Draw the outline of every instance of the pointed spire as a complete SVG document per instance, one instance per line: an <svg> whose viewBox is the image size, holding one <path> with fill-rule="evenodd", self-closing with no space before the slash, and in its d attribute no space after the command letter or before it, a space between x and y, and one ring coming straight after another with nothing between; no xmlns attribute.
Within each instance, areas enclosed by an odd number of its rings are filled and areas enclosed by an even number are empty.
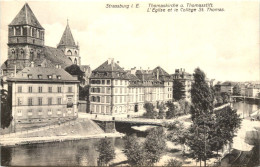
<svg viewBox="0 0 260 167"><path fill-rule="evenodd" d="M73 36L70 29L68 19L67 20L67 25L61 39L59 44L58 47L61 46L76 46Z"/></svg>
<svg viewBox="0 0 260 167"><path fill-rule="evenodd" d="M42 29L44 29L39 22L32 11L27 2L25 4L20 11L9 25L9 26L24 25L28 25Z"/></svg>

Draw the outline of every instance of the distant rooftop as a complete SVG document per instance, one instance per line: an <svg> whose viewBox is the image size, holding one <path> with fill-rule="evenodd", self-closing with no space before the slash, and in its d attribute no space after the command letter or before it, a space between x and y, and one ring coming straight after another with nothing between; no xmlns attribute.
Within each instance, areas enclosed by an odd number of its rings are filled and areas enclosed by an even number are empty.
<svg viewBox="0 0 260 167"><path fill-rule="evenodd" d="M35 67L25 67L24 69L16 74L16 76L10 78L7 80L14 81L36 81L47 82L45 81L52 82L79 82L76 77L71 76L69 73L62 69L56 68Z"/></svg>

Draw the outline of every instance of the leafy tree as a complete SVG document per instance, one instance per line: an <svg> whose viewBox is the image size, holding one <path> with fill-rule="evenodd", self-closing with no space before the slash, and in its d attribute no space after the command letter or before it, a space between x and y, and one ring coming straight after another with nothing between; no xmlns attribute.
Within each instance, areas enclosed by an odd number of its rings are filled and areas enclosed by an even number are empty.
<svg viewBox="0 0 260 167"><path fill-rule="evenodd" d="M146 111L143 116L146 118L155 119L158 117L158 112L155 111L155 108L152 103L147 102L147 103L144 104L144 107Z"/></svg>
<svg viewBox="0 0 260 167"><path fill-rule="evenodd" d="M222 91L221 96L223 100L223 104L229 103L230 101L230 94L226 92L223 92Z"/></svg>
<svg viewBox="0 0 260 167"><path fill-rule="evenodd" d="M65 68L65 72L66 70L69 74L73 75L77 75L79 81L82 81L83 80L84 72L79 69L81 68L77 65L76 64L72 64L72 65Z"/></svg>
<svg viewBox="0 0 260 167"><path fill-rule="evenodd" d="M175 81L174 79L173 86L173 98L177 101L181 99L182 99L182 98L184 94L184 90L183 92L184 87L183 83L179 80L177 78Z"/></svg>
<svg viewBox="0 0 260 167"><path fill-rule="evenodd" d="M233 109L229 106L226 107L217 111L215 111L215 122L216 120L214 127L215 131L213 131L212 138L213 139L215 139L215 143L212 144L212 147L214 151L217 151L223 147L223 145L227 144L229 142L233 143L233 139L235 136L236 131L239 127L240 129L241 122L242 120L237 113L237 110Z"/></svg>
<svg viewBox="0 0 260 167"><path fill-rule="evenodd" d="M165 109L166 109L165 105L162 103L158 106L159 110L158 117L156 118L161 119L162 119L166 117Z"/></svg>
<svg viewBox="0 0 260 167"><path fill-rule="evenodd" d="M98 161L98 166L102 166L106 165L112 160L115 158L115 150L113 145L112 144L111 140L108 138L103 138L105 139L101 139L98 145L98 150L99 154Z"/></svg>
<svg viewBox="0 0 260 167"><path fill-rule="evenodd" d="M183 114L188 114L190 111L190 106L191 106L189 102L187 100L183 99L179 100L178 102L180 106L180 109Z"/></svg>
<svg viewBox="0 0 260 167"><path fill-rule="evenodd" d="M167 135L167 139L172 142L180 144L185 144L188 131L187 130L186 128L185 130L184 124L177 120L178 121L175 121L171 123L166 124L167 131L168 131Z"/></svg>
<svg viewBox="0 0 260 167"><path fill-rule="evenodd" d="M3 89L1 89L1 128L3 128L4 129L9 127L12 121L13 117L12 117L11 100L12 100L10 95L9 97L8 94L7 90ZM1 78L1 87L3 87L3 81Z"/></svg>
<svg viewBox="0 0 260 167"><path fill-rule="evenodd" d="M166 136L163 128L161 127L157 127L159 128L155 128L151 129L147 136L145 141L144 143L144 147L146 151L146 156L148 163L148 165L152 165L160 160L161 157L165 150L166 146Z"/></svg>
<svg viewBox="0 0 260 167"><path fill-rule="evenodd" d="M235 110L233 110L229 107L220 111L213 111L214 103L214 92L210 89L205 81L205 76L204 72L197 68L195 69L194 78L195 82L193 83L191 91L192 105L191 109L192 119L192 124L189 130L186 143L190 148L191 152L190 156L194 159L201 161L204 161L204 166L206 166L206 160L217 155L212 151L218 151L222 146L228 142L232 142L233 137L236 130L240 125L241 121Z"/></svg>
<svg viewBox="0 0 260 167"><path fill-rule="evenodd" d="M83 87L80 86L79 89L79 99L81 100L85 100L89 101L89 91L90 87L91 86L87 85Z"/></svg>
<svg viewBox="0 0 260 167"><path fill-rule="evenodd" d="M238 96L242 95L241 94L241 89L239 85L237 83L233 88L233 95Z"/></svg>
<svg viewBox="0 0 260 167"><path fill-rule="evenodd" d="M140 143L140 142L135 134L132 134L134 135L124 137L124 154L126 155L128 162L131 166L145 166L147 165L146 154L146 153L143 147L142 143Z"/></svg>
<svg viewBox="0 0 260 167"><path fill-rule="evenodd" d="M166 105L168 109L166 112L166 117L167 119L171 119L175 117L177 114L178 110L174 104L173 102L169 102L169 100L166 104Z"/></svg>
<svg viewBox="0 0 260 167"><path fill-rule="evenodd" d="M182 162L175 159L172 159L168 160L164 166L171 167L181 167L182 166Z"/></svg>
<svg viewBox="0 0 260 167"><path fill-rule="evenodd" d="M210 128L214 123L212 115L214 106L213 101L214 103L214 93L205 80L205 73L201 70L198 68L196 68L193 75L194 79L194 83L192 84L191 93L192 106L191 107L191 116L193 123L190 129L189 130L189 135L187 138L187 143L189 146L191 150L191 157L200 161L204 161L204 165L206 166L206 160L211 157L213 156L213 152L208 144L209 144L209 137L208 132L209 134Z"/></svg>

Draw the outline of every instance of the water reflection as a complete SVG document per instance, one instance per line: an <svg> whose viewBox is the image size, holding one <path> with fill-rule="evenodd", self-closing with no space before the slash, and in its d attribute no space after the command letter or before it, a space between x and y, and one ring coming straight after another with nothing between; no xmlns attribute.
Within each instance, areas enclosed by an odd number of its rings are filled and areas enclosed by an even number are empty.
<svg viewBox="0 0 260 167"><path fill-rule="evenodd" d="M242 115L241 116L245 118L245 117L249 117L252 112L257 110L260 109L260 105L258 104L259 105L255 104L251 104L247 103L240 101L242 102L239 102L233 103L233 108L237 109L238 114Z"/></svg>
<svg viewBox="0 0 260 167"><path fill-rule="evenodd" d="M89 140L71 141L59 142L51 143L37 144L25 145L9 147L1 147L1 165L8 166L70 166L96 166L97 164L98 153L97 150L97 145L100 139L87 139ZM246 117L254 111L260 107L254 104L250 104L239 102L233 105L238 111L238 113L242 114ZM124 161L121 150L123 150L124 144L123 140L120 138L113 138L113 145L114 143L117 155L115 156L119 158L118 162ZM119 125L118 124L117 129L121 132L130 134L132 133L136 133L137 131L125 126ZM139 132L137 135L142 138L146 136L146 133Z"/></svg>

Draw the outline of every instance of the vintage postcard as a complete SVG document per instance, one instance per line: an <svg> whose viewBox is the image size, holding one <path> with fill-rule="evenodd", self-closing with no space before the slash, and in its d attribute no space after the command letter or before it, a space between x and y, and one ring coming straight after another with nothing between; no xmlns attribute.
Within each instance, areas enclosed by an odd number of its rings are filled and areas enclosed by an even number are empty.
<svg viewBox="0 0 260 167"><path fill-rule="evenodd" d="M259 10L260 4L259 0L229 1L168 0L124 1L89 1L85 0L69 1L29 1L0 0L1 117L0 143L1 151L1 166L208 166L259 166L260 130L260 59Z"/></svg>

